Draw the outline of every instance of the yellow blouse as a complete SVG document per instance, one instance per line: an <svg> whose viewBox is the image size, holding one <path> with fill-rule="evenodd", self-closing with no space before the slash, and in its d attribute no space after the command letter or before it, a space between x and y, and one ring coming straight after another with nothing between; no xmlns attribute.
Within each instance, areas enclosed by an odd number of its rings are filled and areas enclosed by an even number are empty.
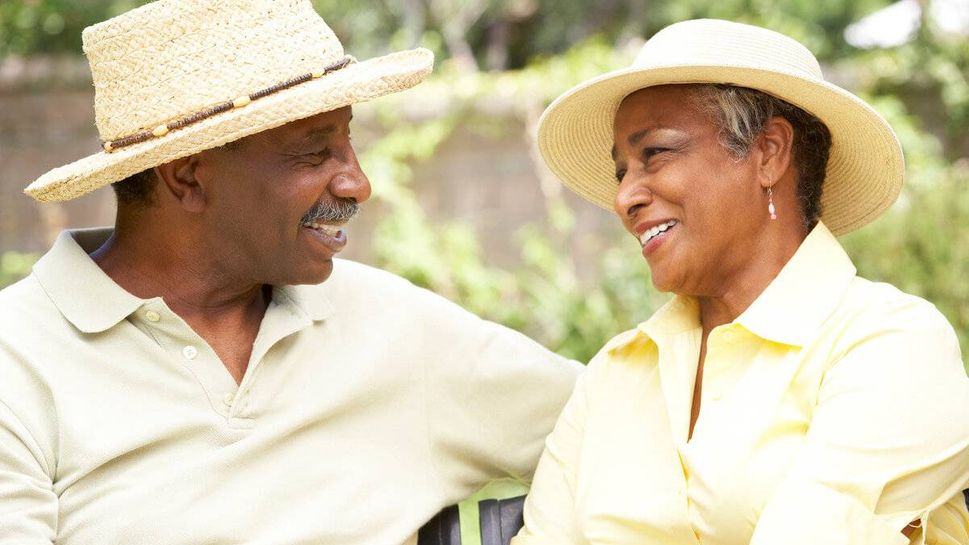
<svg viewBox="0 0 969 545"><path fill-rule="evenodd" d="M687 438L701 335L697 301L677 295L645 323L612 339L589 365L548 440L525 508L525 527L512 545L624 544L649 545L840 545L969 544L969 519L961 490L969 486L969 384L952 327L930 303L886 285L858 278L850 260L826 226L819 224L759 298L736 321L713 329L708 339L700 414L691 440ZM908 539L899 531L915 519L922 524Z"/></svg>

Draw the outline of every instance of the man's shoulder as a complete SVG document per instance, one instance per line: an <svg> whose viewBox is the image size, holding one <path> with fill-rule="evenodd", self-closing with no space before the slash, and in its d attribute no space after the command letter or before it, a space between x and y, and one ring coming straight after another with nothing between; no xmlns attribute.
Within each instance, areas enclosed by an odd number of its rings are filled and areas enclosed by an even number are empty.
<svg viewBox="0 0 969 545"><path fill-rule="evenodd" d="M36 334L43 331L45 336L56 336L60 325L66 323L62 315L45 291L35 276L31 275L5 288L0 291L0 346L21 345L28 343L31 338L36 339Z"/></svg>
<svg viewBox="0 0 969 545"><path fill-rule="evenodd" d="M351 299L358 303L368 302L381 304L384 309L390 304L410 303L417 304L423 303L434 305L454 305L450 301L428 289L416 285L407 279L386 270L354 261L343 259L334 259L334 267L331 276L319 286L331 299L340 300Z"/></svg>
<svg viewBox="0 0 969 545"><path fill-rule="evenodd" d="M26 317L40 310L46 310L52 307L51 301L34 275L32 274L0 290L0 322Z"/></svg>
<svg viewBox="0 0 969 545"><path fill-rule="evenodd" d="M332 274L323 284L346 286L364 285L380 289L415 289L417 288L406 279L387 270L346 259L335 258L333 261L334 265Z"/></svg>

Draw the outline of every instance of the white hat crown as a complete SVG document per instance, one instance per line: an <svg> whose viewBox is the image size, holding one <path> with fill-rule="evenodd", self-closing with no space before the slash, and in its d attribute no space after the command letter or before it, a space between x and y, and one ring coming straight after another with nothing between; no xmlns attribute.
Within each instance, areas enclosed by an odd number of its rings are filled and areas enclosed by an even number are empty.
<svg viewBox="0 0 969 545"><path fill-rule="evenodd" d="M118 139L213 106L321 69L345 57L342 44L307 0L159 0L87 29L83 33L83 46L90 63L95 87L95 119L101 139L107 141Z"/></svg>
<svg viewBox="0 0 969 545"><path fill-rule="evenodd" d="M735 62L737 67L781 72L809 79L823 79L820 65L814 55L799 42L775 31L750 25L720 20L700 19L673 24L656 33L645 43L633 64L632 68L648 68L674 66L724 66L726 62Z"/></svg>

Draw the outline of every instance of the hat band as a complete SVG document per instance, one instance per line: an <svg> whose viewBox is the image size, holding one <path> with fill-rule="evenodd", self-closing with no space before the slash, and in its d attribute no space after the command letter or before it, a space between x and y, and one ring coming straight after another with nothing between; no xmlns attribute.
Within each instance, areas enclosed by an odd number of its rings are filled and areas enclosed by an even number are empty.
<svg viewBox="0 0 969 545"><path fill-rule="evenodd" d="M141 131L115 140L103 141L102 146L105 152L110 153L114 150L164 136L173 131L230 110L244 107L254 101L291 87L319 78L348 66L357 60L348 55L342 59L325 67L320 71L305 74L240 97L233 100L220 103L185 117L160 125L153 129Z"/></svg>

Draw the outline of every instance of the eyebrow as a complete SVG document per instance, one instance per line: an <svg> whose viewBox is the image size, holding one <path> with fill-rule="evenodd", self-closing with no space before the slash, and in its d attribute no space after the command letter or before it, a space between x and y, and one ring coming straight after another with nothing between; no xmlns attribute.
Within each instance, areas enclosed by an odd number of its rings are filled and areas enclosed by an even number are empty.
<svg viewBox="0 0 969 545"><path fill-rule="evenodd" d="M631 146L635 146L642 140L651 132L655 129L648 128L636 132L630 135L627 139L628 144ZM617 147L613 145L611 152L612 159L615 161L617 159L618 153Z"/></svg>
<svg viewBox="0 0 969 545"><path fill-rule="evenodd" d="M337 132L337 123L333 123L321 127L317 127L310 130L301 138L297 142L297 144L302 145L322 140ZM352 121L353 115L351 114L348 123Z"/></svg>

